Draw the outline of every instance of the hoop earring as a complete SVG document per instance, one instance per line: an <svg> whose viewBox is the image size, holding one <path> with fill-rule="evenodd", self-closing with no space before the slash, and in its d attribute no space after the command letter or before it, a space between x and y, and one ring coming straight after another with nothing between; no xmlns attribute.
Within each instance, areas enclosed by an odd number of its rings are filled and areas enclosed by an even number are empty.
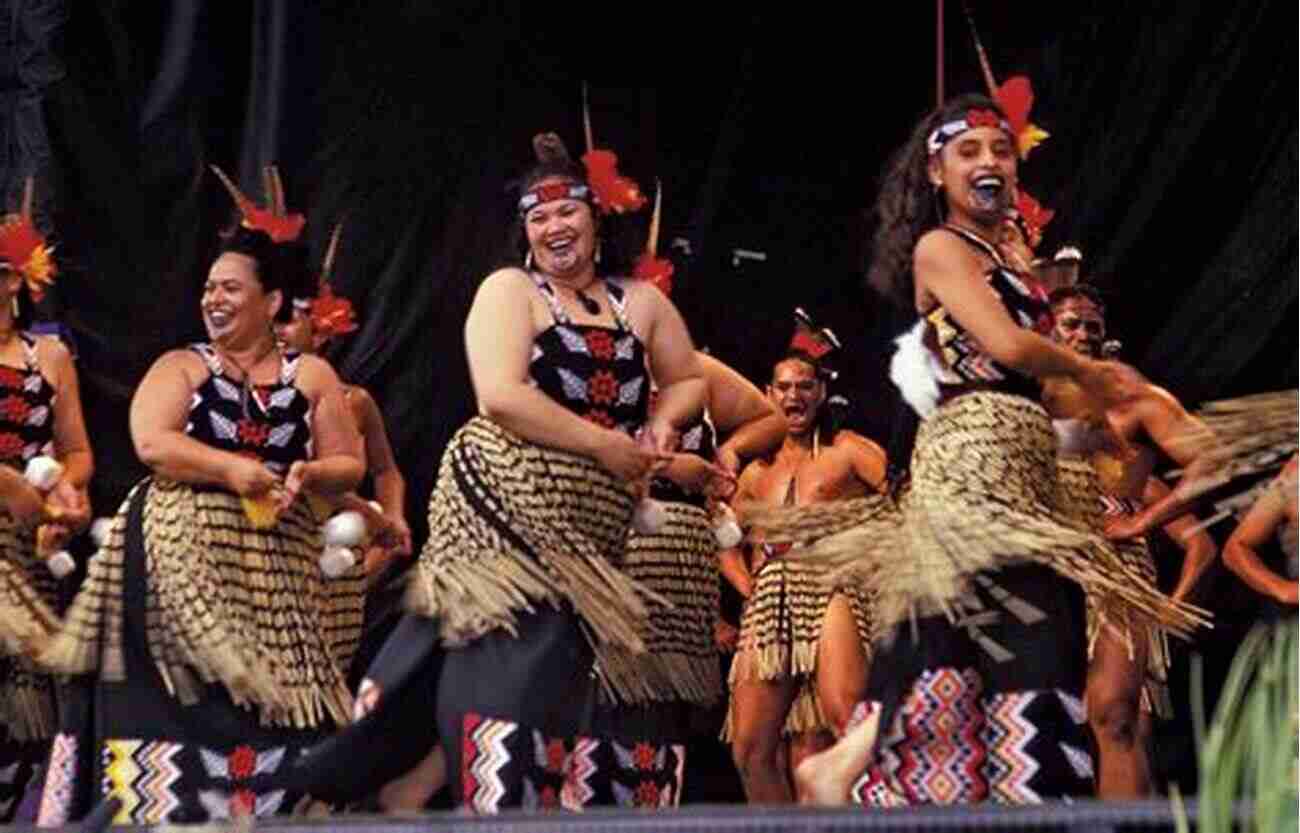
<svg viewBox="0 0 1300 833"><path fill-rule="evenodd" d="M820 446L819 439L820 434L819 427L815 427L814 431L812 457L815 461L819 455Z"/></svg>
<svg viewBox="0 0 1300 833"><path fill-rule="evenodd" d="M18 296L15 294L11 299L11 310L12 316L15 321L20 316L20 312Z"/></svg>
<svg viewBox="0 0 1300 833"><path fill-rule="evenodd" d="M594 253L593 258L594 263L601 264L601 247L599 243L597 243Z"/></svg>
<svg viewBox="0 0 1300 833"><path fill-rule="evenodd" d="M526 254L524 260L524 267L526 271L532 271L533 263L533 258L531 248Z"/></svg>

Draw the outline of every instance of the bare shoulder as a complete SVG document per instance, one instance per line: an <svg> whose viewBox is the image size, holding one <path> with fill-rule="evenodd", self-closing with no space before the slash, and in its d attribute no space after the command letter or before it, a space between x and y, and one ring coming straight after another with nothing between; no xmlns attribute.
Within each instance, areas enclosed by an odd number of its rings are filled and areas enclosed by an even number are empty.
<svg viewBox="0 0 1300 833"><path fill-rule="evenodd" d="M836 435L833 447L844 450L848 453L855 455L866 455L872 457L883 457L885 453L880 445L866 437L854 431L842 428Z"/></svg>
<svg viewBox="0 0 1300 833"><path fill-rule="evenodd" d="M532 287L532 280L525 271L517 267L505 267L492 272L483 280L478 289L476 297L491 300L495 300L508 297L513 294Z"/></svg>
<svg viewBox="0 0 1300 833"><path fill-rule="evenodd" d="M338 375L332 366L325 360L317 356L309 354L301 354L298 358L299 363L296 378L301 388L306 392L315 396L327 387L340 384Z"/></svg>
<svg viewBox="0 0 1300 833"><path fill-rule="evenodd" d="M61 339L53 335L39 335L34 338L35 353L38 366L43 375L58 382L62 381L61 377L63 373L74 370L71 352Z"/></svg>

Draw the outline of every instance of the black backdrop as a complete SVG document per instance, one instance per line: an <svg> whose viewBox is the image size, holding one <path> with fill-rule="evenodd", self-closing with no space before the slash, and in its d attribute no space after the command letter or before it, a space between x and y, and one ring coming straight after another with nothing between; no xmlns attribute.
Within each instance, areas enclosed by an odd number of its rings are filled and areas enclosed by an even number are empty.
<svg viewBox="0 0 1300 833"><path fill-rule="evenodd" d="M874 183L886 156L935 99L935 7L927 2L871 6L872 18L845 10L725 11L704 4L631 7L462 0L322 3L8 0L0 34L4 41L0 175L11 206L28 172L39 176L40 216L55 227L63 273L51 305L79 342L86 406L98 462L95 501L107 513L141 472L126 434L125 410L135 382L160 351L202 336L196 300L229 201L205 166L220 163L252 187L259 164L278 161L293 205L309 214L308 237L319 255L334 221L347 220L335 283L358 304L363 326L331 355L344 376L377 395L411 489L411 515L419 528L441 448L471 409L460 327L477 281L501 260L512 210L504 185L528 163L531 134L553 128L580 149L580 80L589 80L597 143L618 150L625 169L649 190L656 175L666 187L664 250L677 237L677 300L700 343L760 382L789 335L791 308L801 304L844 338L843 387L855 402L854 423L872 437L888 437L897 402L884 377L888 341L903 319L862 287ZM1112 326L1130 361L1188 401L1297 385L1297 120L1292 5L1284 3L1008 4L987 0L972 4L997 74L1028 73L1039 95L1034 120L1054 134L1022 168L1030 189L1058 212L1044 247L1077 242L1087 255L1086 271L1110 295ZM944 78L949 93L982 88L959 2L948 2ZM1211 591L1223 625L1205 645L1218 658L1251 612L1240 585L1219 576ZM764 260L736 259L736 249L762 252Z"/></svg>

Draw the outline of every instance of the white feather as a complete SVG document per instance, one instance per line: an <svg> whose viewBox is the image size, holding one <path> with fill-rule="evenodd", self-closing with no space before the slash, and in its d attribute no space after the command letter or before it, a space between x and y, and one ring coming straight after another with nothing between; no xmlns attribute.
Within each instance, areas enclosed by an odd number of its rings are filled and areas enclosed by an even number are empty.
<svg viewBox="0 0 1300 833"><path fill-rule="evenodd" d="M928 417L937 408L940 395L933 355L923 342L923 335L928 323L922 318L910 329L896 339L897 349L890 363L890 378L905 400L921 418Z"/></svg>

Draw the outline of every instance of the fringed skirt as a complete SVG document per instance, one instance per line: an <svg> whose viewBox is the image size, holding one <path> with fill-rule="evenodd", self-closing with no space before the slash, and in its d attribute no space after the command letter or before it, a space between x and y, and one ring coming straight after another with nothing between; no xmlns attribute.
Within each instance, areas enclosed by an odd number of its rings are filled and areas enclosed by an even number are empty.
<svg viewBox="0 0 1300 833"><path fill-rule="evenodd" d="M53 678L37 667L32 657L42 649L60 624L55 616L57 581L36 553L34 534L18 529L8 514L0 511L0 824L15 820L29 786L39 790L39 776L47 758L56 723L56 692Z"/></svg>
<svg viewBox="0 0 1300 833"><path fill-rule="evenodd" d="M870 654L871 624L871 606L864 590L851 583L836 588L830 582L830 574L825 564L801 561L797 555L770 558L758 572L751 596L743 609L737 650L731 666L729 684L733 692L739 682L796 679L799 683L798 692L783 724L783 735L788 736L833 730L820 707L816 694L815 680L819 641L828 606L836 593L844 595L852 609L864 649ZM732 741L734 729L729 712L722 734L723 740Z"/></svg>
<svg viewBox="0 0 1300 833"><path fill-rule="evenodd" d="M319 522L300 501L267 530L254 530L235 496L156 478L137 486L115 518L107 544L91 559L85 583L42 661L66 673L99 675L75 687L55 740L41 808L41 823L62 823L102 797L121 800L117 823L200 822L244 814L261 816L293 812L304 797L266 786L278 769L333 727L349 719L352 706L343 675L360 634L363 599L361 571L333 581L321 575Z"/></svg>
<svg viewBox="0 0 1300 833"><path fill-rule="evenodd" d="M579 810L592 805L671 806L679 794L685 749L661 737L599 730L598 707L603 697L623 702L653 689L639 665L645 651L649 613L640 588L620 568L634 504L628 489L587 458L527 443L484 418L475 418L457 433L445 451L429 511L430 537L411 576L406 605L411 612L439 619L445 652L435 708L455 800L476 812L489 813L510 807Z"/></svg>
<svg viewBox="0 0 1300 833"><path fill-rule="evenodd" d="M1144 710L1164 719L1172 718L1172 703L1168 690L1168 671L1170 660L1167 634L1146 624L1125 622L1112 611L1107 615L1093 595L1087 596L1087 626L1088 658L1092 661L1098 639L1103 637L1116 640L1127 649L1130 657L1135 657L1140 646L1145 657L1144 678L1140 704ZM1099 531L1108 518L1136 515L1143 508L1140 502L1103 495L1094 467L1086 460L1063 458L1060 462L1060 480L1068 509L1082 522ZM1157 570L1147 539L1142 537L1114 543L1118 554L1129 570L1154 585L1157 580Z"/></svg>
<svg viewBox="0 0 1300 833"><path fill-rule="evenodd" d="M1059 480L1055 437L1046 411L1026 398L978 391L947 402L921 424L913 454L910 488L896 503L887 498L859 499L800 518L776 511L756 521L770 541L822 538L804 557L850 566L848 573L876 591L883 632L872 664L867 697L883 709L876 759L853 789L859 802L881 805L991 801L1026 803L1091 792L1093 772L1082 701L1087 660L1082 588L1096 595L1103 620L1115 614L1184 634L1205 620L1198 610L1167 600L1141 575L1133 574L1108 540L1074 518Z"/></svg>

